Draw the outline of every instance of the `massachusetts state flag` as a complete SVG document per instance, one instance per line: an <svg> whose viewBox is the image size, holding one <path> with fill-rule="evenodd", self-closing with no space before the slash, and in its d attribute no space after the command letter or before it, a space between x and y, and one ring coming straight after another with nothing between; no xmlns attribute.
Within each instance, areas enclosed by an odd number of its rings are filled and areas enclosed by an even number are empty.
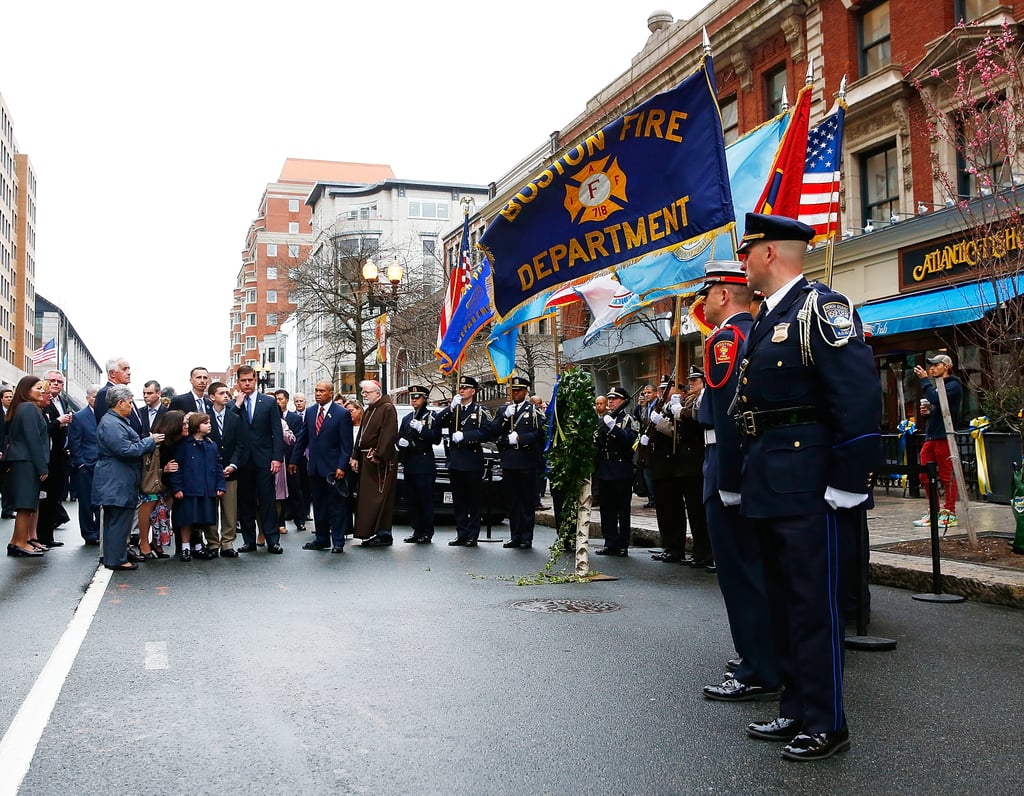
<svg viewBox="0 0 1024 796"><path fill-rule="evenodd" d="M57 354L55 338L52 338L42 346L32 352L32 359L33 365L38 365L50 361L57 362Z"/></svg>
<svg viewBox="0 0 1024 796"><path fill-rule="evenodd" d="M809 131L802 189L799 206L799 220L815 228L814 242L834 237L838 228L838 214L843 128L846 103L838 99L835 109L817 126Z"/></svg>

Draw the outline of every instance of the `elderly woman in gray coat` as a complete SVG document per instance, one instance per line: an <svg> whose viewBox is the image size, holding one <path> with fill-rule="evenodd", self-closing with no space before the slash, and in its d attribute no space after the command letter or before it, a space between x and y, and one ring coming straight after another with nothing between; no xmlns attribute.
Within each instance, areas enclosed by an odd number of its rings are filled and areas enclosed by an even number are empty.
<svg viewBox="0 0 1024 796"><path fill-rule="evenodd" d="M101 521L104 567L113 570L137 570L137 564L128 561L128 542L138 501L142 467L142 457L163 440L164 434L150 434L142 440L127 421L133 406L133 395L125 385L113 385L106 392L106 402L109 410L100 420L97 431L99 456L95 467L92 502L101 508Z"/></svg>

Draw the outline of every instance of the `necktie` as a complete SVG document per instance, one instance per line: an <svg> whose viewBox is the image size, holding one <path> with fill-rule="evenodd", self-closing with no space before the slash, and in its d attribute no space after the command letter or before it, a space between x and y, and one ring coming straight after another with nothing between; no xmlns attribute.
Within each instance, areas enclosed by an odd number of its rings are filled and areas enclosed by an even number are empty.
<svg viewBox="0 0 1024 796"><path fill-rule="evenodd" d="M246 411L250 424L252 420L252 403L251 396L247 395L245 399Z"/></svg>
<svg viewBox="0 0 1024 796"><path fill-rule="evenodd" d="M153 408L149 408L149 420L150 428L152 428L156 418L157 410Z"/></svg>
<svg viewBox="0 0 1024 796"><path fill-rule="evenodd" d="M196 401L197 411L201 413L205 412L205 408L204 401L201 397L196 397Z"/></svg>
<svg viewBox="0 0 1024 796"><path fill-rule="evenodd" d="M223 412L216 414L218 426L219 435L223 438Z"/></svg>
<svg viewBox="0 0 1024 796"><path fill-rule="evenodd" d="M315 429L317 435L319 434L324 420L325 411L323 406L321 406L318 414L316 422Z"/></svg>

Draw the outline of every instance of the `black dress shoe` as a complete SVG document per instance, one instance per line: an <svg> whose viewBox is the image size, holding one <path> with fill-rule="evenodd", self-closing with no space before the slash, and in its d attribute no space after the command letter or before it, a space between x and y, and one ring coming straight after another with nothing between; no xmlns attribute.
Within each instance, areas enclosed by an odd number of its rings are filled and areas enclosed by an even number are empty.
<svg viewBox="0 0 1024 796"><path fill-rule="evenodd" d="M469 541L462 539L457 539L459 538L449 541L448 546L467 546Z"/></svg>
<svg viewBox="0 0 1024 796"><path fill-rule="evenodd" d="M7 555L11 557L43 557L44 555L43 551L33 550L30 551L12 544L8 544L7 549Z"/></svg>
<svg viewBox="0 0 1024 796"><path fill-rule="evenodd" d="M0 514L0 518L5 519L11 520L16 518L16 513L12 511L4 511Z"/></svg>
<svg viewBox="0 0 1024 796"><path fill-rule="evenodd" d="M802 722L796 719L780 717L768 722L750 723L746 729L748 735L753 738L771 741L791 741L800 733Z"/></svg>
<svg viewBox="0 0 1024 796"><path fill-rule="evenodd" d="M363 541L360 546L371 547L389 546L393 544L393 538L390 536L374 536Z"/></svg>
<svg viewBox="0 0 1024 796"><path fill-rule="evenodd" d="M274 554L279 555L284 553L283 547L280 544L268 544L267 549L268 554Z"/></svg>
<svg viewBox="0 0 1024 796"><path fill-rule="evenodd" d="M296 532L305 532L305 525L300 523L296 523Z"/></svg>
<svg viewBox="0 0 1024 796"><path fill-rule="evenodd" d="M672 563L676 563L682 560L681 556L677 554L667 553L653 554L651 559L658 561Z"/></svg>
<svg viewBox="0 0 1024 796"><path fill-rule="evenodd" d="M139 568L137 563L131 562L126 562L128 563L118 566L105 566L108 570L117 571L127 571L136 570Z"/></svg>
<svg viewBox="0 0 1024 796"><path fill-rule="evenodd" d="M89 546L99 546L99 539L84 539L84 545Z"/></svg>
<svg viewBox="0 0 1024 796"><path fill-rule="evenodd" d="M240 553L247 553L256 552L257 548L256 544L252 543L248 543L242 545L237 552Z"/></svg>
<svg viewBox="0 0 1024 796"><path fill-rule="evenodd" d="M133 550L129 549L127 554L127 558L129 562L133 563L137 563L145 561L145 557L141 555L134 552Z"/></svg>
<svg viewBox="0 0 1024 796"><path fill-rule="evenodd" d="M232 548L228 548L220 551L220 556L223 558L238 558L238 552Z"/></svg>
<svg viewBox="0 0 1024 796"><path fill-rule="evenodd" d="M414 535L404 538L404 543L416 544L420 543L429 542L429 540L424 537Z"/></svg>
<svg viewBox="0 0 1024 796"><path fill-rule="evenodd" d="M518 549L525 550L532 549L532 543L526 542L522 542L518 544Z"/></svg>
<svg viewBox="0 0 1024 796"><path fill-rule="evenodd" d="M209 549L202 549L194 553L195 558L202 560L211 560L219 557L219 553L217 550Z"/></svg>
<svg viewBox="0 0 1024 796"><path fill-rule="evenodd" d="M183 562L192 562L192 552L190 548L186 547L181 550L179 554L179 559Z"/></svg>
<svg viewBox="0 0 1024 796"><path fill-rule="evenodd" d="M617 548L607 547L608 546L597 549L595 552L596 555L606 556L607 555L617 555Z"/></svg>
<svg viewBox="0 0 1024 796"><path fill-rule="evenodd" d="M728 659L726 663L726 670L730 672L734 672L738 670L742 664L742 658L738 657Z"/></svg>
<svg viewBox="0 0 1024 796"><path fill-rule="evenodd" d="M466 541L465 545L468 547L474 547L478 546L478 541L475 539L470 539Z"/></svg>
<svg viewBox="0 0 1024 796"><path fill-rule="evenodd" d="M712 559L700 558L702 559L690 558L686 560L686 564L691 567L697 569L706 567L709 565L714 563Z"/></svg>
<svg viewBox="0 0 1024 796"><path fill-rule="evenodd" d="M65 546L63 542L54 540L52 540L45 542L46 547L51 549L53 548Z"/></svg>
<svg viewBox="0 0 1024 796"><path fill-rule="evenodd" d="M780 689L745 684L731 677L719 685L709 685L704 687L702 691L705 698L718 701L739 702L743 701L766 700L777 698L780 693Z"/></svg>
<svg viewBox="0 0 1024 796"><path fill-rule="evenodd" d="M717 565L713 561L705 566L706 571L713 574L717 573Z"/></svg>
<svg viewBox="0 0 1024 796"><path fill-rule="evenodd" d="M344 554L345 551L343 546L338 547L331 547L330 552L333 554Z"/></svg>
<svg viewBox="0 0 1024 796"><path fill-rule="evenodd" d="M330 544L325 542L311 541L304 544L303 547L304 550L325 550L329 548Z"/></svg>
<svg viewBox="0 0 1024 796"><path fill-rule="evenodd" d="M517 548L520 546L520 542L516 541L510 541L501 545L505 549Z"/></svg>
<svg viewBox="0 0 1024 796"><path fill-rule="evenodd" d="M787 760L798 761L821 760L848 749L851 743L848 728L844 727L837 732L801 733L794 737L782 751L782 757Z"/></svg>
<svg viewBox="0 0 1024 796"><path fill-rule="evenodd" d="M420 536L415 539L416 544L432 544L432 538L424 536Z"/></svg>

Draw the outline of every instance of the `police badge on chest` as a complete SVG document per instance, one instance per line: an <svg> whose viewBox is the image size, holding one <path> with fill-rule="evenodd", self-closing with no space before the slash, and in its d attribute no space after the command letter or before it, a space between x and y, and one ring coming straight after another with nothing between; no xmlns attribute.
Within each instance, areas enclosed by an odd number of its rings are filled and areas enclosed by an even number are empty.
<svg viewBox="0 0 1024 796"><path fill-rule="evenodd" d="M788 340L790 323L786 322L776 324L773 328L771 339L771 343L781 343Z"/></svg>

